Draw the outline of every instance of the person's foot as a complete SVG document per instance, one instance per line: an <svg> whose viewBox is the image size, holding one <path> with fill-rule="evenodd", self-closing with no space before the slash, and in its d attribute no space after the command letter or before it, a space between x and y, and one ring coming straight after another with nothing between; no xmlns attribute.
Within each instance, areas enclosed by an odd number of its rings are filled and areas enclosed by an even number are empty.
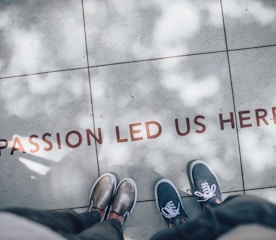
<svg viewBox="0 0 276 240"><path fill-rule="evenodd" d="M116 219L124 226L125 223L127 219L133 210L135 206L137 198L137 186L134 180L130 178L123 178L119 183L117 187L115 195L111 206L110 207L109 213L107 219Z"/></svg>
<svg viewBox="0 0 276 240"><path fill-rule="evenodd" d="M188 171L189 170L188 174L191 182L194 193L194 195L198 197L198 202L200 202L203 211L205 208L206 204L213 206L220 204L222 200L221 195L220 187L218 179L216 175L210 167L204 162L200 160L195 160L189 163Z"/></svg>
<svg viewBox="0 0 276 240"><path fill-rule="evenodd" d="M117 178L114 174L110 173L103 173L97 180L92 187L90 194L88 212L93 211L99 211L101 220L102 221L104 220L107 213L108 208L110 205L116 189L117 183Z"/></svg>
<svg viewBox="0 0 276 240"><path fill-rule="evenodd" d="M182 204L181 198L179 193L173 182L168 179L160 179L155 185L155 198L157 207L167 224L169 228L173 227L176 223L181 222L185 222L188 220L188 216L186 213Z"/></svg>

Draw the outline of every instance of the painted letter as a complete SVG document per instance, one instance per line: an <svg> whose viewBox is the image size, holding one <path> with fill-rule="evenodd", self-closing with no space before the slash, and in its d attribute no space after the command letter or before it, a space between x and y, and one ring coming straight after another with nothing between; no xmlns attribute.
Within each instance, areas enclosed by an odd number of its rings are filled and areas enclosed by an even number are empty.
<svg viewBox="0 0 276 240"><path fill-rule="evenodd" d="M44 150L47 151L51 151L53 147L53 146L52 142L47 139L46 137L51 137L51 134L49 133L45 133L42 137L43 141L49 145L49 147L44 147Z"/></svg>
<svg viewBox="0 0 276 240"><path fill-rule="evenodd" d="M276 124L276 107L272 107L272 113L274 121L274 124Z"/></svg>
<svg viewBox="0 0 276 240"><path fill-rule="evenodd" d="M59 148L60 150L62 146L61 143L60 133L56 133L57 141L58 150Z"/></svg>
<svg viewBox="0 0 276 240"><path fill-rule="evenodd" d="M127 138L123 139L120 138L120 133L119 126L114 127L116 128L116 132L117 142L119 143L123 142L127 142L129 140Z"/></svg>
<svg viewBox="0 0 276 240"><path fill-rule="evenodd" d="M31 153L35 153L39 151L40 148L38 143L34 142L33 139L34 138L38 138L38 136L36 135L31 135L29 138L29 143L34 146L36 147L34 149L30 149L30 150Z"/></svg>
<svg viewBox="0 0 276 240"><path fill-rule="evenodd" d="M180 132L179 128L178 119L175 119L175 123L177 134L181 136L185 136L185 135L189 134L190 130L190 125L189 118L186 118L186 124L187 128L186 132Z"/></svg>
<svg viewBox="0 0 276 240"><path fill-rule="evenodd" d="M222 114L219 114L220 128L222 130L224 130L224 123L228 123L227 122L231 123L231 127L234 128L235 128L234 117L234 116L233 112L230 112L230 119L222 119Z"/></svg>
<svg viewBox="0 0 276 240"><path fill-rule="evenodd" d="M257 126L260 126L260 120L262 120L266 126L267 125L269 124L266 119L265 119L267 115L267 111L264 109L257 109L255 110L256 118ZM259 114L262 112L264 114Z"/></svg>
<svg viewBox="0 0 276 240"><path fill-rule="evenodd" d="M13 155L14 153L14 151L21 151L22 153L26 153L26 152L21 142L20 143L20 139L17 137L15 137L13 141L13 144L12 149L10 154Z"/></svg>
<svg viewBox="0 0 276 240"><path fill-rule="evenodd" d="M135 137L134 135L138 133L141 133L141 129L134 129L134 127L139 126L141 126L141 123L131 123L133 124L129 124L130 133L131 141L136 141L143 140L143 137Z"/></svg>
<svg viewBox="0 0 276 240"><path fill-rule="evenodd" d="M250 120L250 116L242 116L245 114L250 114L250 111L241 111L237 114L239 114L239 120L241 129L242 128L251 127L252 125L251 123L245 124L244 121L246 120Z"/></svg>
<svg viewBox="0 0 276 240"><path fill-rule="evenodd" d="M201 115L197 116L196 116L194 120L195 124L200 126L203 128L200 130L196 130L197 133L201 133L205 132L206 128L206 126L202 123L198 121L199 118L204 119L205 119L205 117Z"/></svg>
<svg viewBox="0 0 276 240"><path fill-rule="evenodd" d="M92 145L91 144L90 136L91 136L100 144L102 144L102 137L101 128L98 128L98 139L93 132L89 129L86 129L86 133L88 145Z"/></svg>
<svg viewBox="0 0 276 240"><path fill-rule="evenodd" d="M160 123L156 121L147 121L149 122L145 122L145 124L147 136L148 139L153 139L159 137L162 131L162 128ZM153 125L157 127L157 132L154 134L153 135L150 131L150 125Z"/></svg>
<svg viewBox="0 0 276 240"><path fill-rule="evenodd" d="M4 139L0 139L0 157L1 155L1 150L7 148L8 146L8 140ZM3 143L5 144L2 144Z"/></svg>
<svg viewBox="0 0 276 240"><path fill-rule="evenodd" d="M82 142L82 135L77 131L71 131L67 133L66 136L65 141L67 146L71 147L72 148L76 148L80 146ZM73 144L69 142L69 138L71 134L76 134L78 138L78 139L77 143Z"/></svg>

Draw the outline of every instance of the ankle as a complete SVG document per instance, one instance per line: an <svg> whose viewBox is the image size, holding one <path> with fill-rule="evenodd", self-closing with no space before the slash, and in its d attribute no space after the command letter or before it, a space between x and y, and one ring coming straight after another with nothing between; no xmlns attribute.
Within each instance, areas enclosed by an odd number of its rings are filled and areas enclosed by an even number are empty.
<svg viewBox="0 0 276 240"><path fill-rule="evenodd" d="M123 216L120 215L114 212L110 212L109 217L108 215L108 220L115 219L119 221L121 224L123 221Z"/></svg>
<svg viewBox="0 0 276 240"><path fill-rule="evenodd" d="M202 209L204 210L202 211L206 211L206 209L210 207L213 208L218 206L222 203L221 200L217 199L211 199L213 200L209 200L204 204Z"/></svg>
<svg viewBox="0 0 276 240"><path fill-rule="evenodd" d="M183 217L179 217L181 218L177 218L172 222L174 223L169 223L168 227L171 228L173 228L177 225L186 223L186 222L189 220Z"/></svg>
<svg viewBox="0 0 276 240"><path fill-rule="evenodd" d="M93 207L93 209L92 207L90 211L94 211L99 212L100 216L100 219L103 219L105 215L105 211L98 208Z"/></svg>

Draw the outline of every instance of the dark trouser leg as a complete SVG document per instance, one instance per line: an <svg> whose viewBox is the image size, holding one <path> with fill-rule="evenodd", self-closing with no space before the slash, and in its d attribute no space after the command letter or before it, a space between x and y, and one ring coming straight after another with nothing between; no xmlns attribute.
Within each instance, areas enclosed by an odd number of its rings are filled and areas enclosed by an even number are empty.
<svg viewBox="0 0 276 240"><path fill-rule="evenodd" d="M244 224L248 224L252 223L261 224L268 227L272 227L276 228L276 205L262 199L252 196L240 196L227 198L225 202L214 208L207 208L206 212L202 214L195 219L183 224L177 226L173 229L169 229L158 232L150 240L180 239L182 240L189 239L197 240L203 239L207 240L211 239L215 239L237 226Z"/></svg>
<svg viewBox="0 0 276 240"><path fill-rule="evenodd" d="M92 226L96 223L100 221L100 217L99 212L95 211L88 213L78 214L72 211L65 211L59 212L51 211L37 210L25 208L11 208L7 209L2 210L8 212L9 212L14 214L28 219L43 225L64 236L67 235L72 235L77 234L86 229Z"/></svg>
<svg viewBox="0 0 276 240"><path fill-rule="evenodd" d="M76 236L77 239L86 240L122 240L124 239L122 226L120 222L114 219L106 221L100 222L96 224L92 227L88 229L85 230Z"/></svg>

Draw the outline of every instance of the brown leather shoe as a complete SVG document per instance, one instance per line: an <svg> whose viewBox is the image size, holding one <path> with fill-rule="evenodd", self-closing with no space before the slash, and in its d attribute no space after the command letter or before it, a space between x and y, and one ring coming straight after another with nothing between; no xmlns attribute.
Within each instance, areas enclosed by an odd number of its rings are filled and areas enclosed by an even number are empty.
<svg viewBox="0 0 276 240"><path fill-rule="evenodd" d="M128 217L133 210L135 206L137 198L137 186L134 180L130 178L123 178L119 183L117 187L113 202L111 206L110 207L109 214L111 213L115 213L121 216L122 216L122 221L121 223L123 227Z"/></svg>
<svg viewBox="0 0 276 240"><path fill-rule="evenodd" d="M101 219L101 221L103 221L107 213L108 208L110 205L116 189L117 183L117 178L115 174L111 173L103 173L97 180L94 184L91 190L90 195L89 203L88 212L92 211L93 209L97 209L101 211L104 211L105 213Z"/></svg>

